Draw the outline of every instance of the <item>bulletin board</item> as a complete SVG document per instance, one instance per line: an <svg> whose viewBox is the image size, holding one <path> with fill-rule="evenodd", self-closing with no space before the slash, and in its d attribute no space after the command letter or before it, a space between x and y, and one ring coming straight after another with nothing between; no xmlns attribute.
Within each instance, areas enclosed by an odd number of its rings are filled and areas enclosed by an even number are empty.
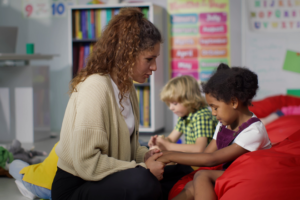
<svg viewBox="0 0 300 200"><path fill-rule="evenodd" d="M287 94L300 96L300 29L288 27L284 27L283 22L287 25L292 25L288 23L293 21L295 26L300 20L300 0L294 0L284 1L280 0L246 0L242 2L242 42L243 57L242 59L243 65L257 73L259 82L259 89L255 99L262 99L266 97L281 94ZM268 20L268 15L271 11L277 13L278 18L273 16L273 20ZM278 23L277 30L273 27L267 28L264 27L264 22L272 27L272 23ZM262 27L258 30L255 30L255 21L260 22ZM260 6L255 14L255 6ZM271 5L276 7L279 9L274 9ZM294 14L293 10L297 10Z"/></svg>

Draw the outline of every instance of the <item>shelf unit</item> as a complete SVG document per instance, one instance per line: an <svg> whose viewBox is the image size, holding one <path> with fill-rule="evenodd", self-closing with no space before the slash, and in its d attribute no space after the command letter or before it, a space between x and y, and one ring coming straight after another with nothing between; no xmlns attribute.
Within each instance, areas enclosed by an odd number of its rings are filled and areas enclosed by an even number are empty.
<svg viewBox="0 0 300 200"><path fill-rule="evenodd" d="M50 137L51 132L50 125L50 117L49 98L50 94L49 89L49 66L41 65L31 65L30 62L36 60L50 60L59 55L53 55L33 54L29 55L25 54L0 54L0 63L8 61L12 62L19 61L20 63L15 65L6 65L0 66L0 101L2 104L2 111L0 119L1 128L0 135L0 141L5 143L10 142L14 139L18 140L22 143L31 143L45 139ZM24 61L24 64L22 64L20 61Z"/></svg>
<svg viewBox="0 0 300 200"><path fill-rule="evenodd" d="M75 26L78 26L78 17L76 21L76 13L84 11L85 12L92 12L95 17L96 10L105 10L111 12L111 10L120 9L126 7L139 7L142 11L146 9L149 21L150 21L159 29L162 35L163 23L163 12L162 8L151 3L139 3L137 4L127 4L105 5L95 5L73 6L69 7L69 23L68 32L70 40L69 41L70 52L69 57L69 62L72 63L72 75L75 75L76 66L74 65L77 61L80 52L75 51L82 45L86 45L97 42L97 38L90 38L83 37L79 34L80 38L76 37L79 29ZM163 65L163 46L161 45L160 55L157 59L157 71L150 76L149 83L137 84L133 84L138 88L143 88L148 87L150 92L149 97L149 126L146 127L140 124L139 132L146 134L152 134L156 132L164 131L164 106L162 101L160 101L160 89L164 86ZM92 31L96 31L97 28L92 28ZM140 113L144 113L142 112L145 111L140 109ZM97 33L92 33L97 37ZM94 20L95 24L98 22ZM85 39L78 39L83 38Z"/></svg>

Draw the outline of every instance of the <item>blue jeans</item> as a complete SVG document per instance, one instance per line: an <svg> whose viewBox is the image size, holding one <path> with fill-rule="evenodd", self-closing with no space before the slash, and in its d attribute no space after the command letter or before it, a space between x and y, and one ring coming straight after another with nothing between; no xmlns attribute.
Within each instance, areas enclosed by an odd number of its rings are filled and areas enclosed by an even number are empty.
<svg viewBox="0 0 300 200"><path fill-rule="evenodd" d="M14 160L9 166L9 173L17 180L21 181L26 188L27 189L32 193L38 197L44 199L51 199L51 190L45 188L29 183L22 180L24 175L19 173L23 168L29 166L29 164L23 161L19 160Z"/></svg>

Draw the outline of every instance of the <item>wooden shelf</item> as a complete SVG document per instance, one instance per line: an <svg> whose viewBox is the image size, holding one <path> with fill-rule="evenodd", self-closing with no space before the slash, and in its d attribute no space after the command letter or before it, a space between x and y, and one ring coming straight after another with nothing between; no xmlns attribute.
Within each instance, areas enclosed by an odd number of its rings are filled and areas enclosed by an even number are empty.
<svg viewBox="0 0 300 200"><path fill-rule="evenodd" d="M0 52L0 60L49 60L54 58L52 57L60 56L56 54L52 55L35 54L1 54Z"/></svg>

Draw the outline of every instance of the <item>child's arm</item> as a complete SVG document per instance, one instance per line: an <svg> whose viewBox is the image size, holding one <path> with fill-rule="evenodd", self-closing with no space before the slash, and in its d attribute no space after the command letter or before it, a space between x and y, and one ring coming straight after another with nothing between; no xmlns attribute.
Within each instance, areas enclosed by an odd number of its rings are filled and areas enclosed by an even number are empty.
<svg viewBox="0 0 300 200"><path fill-rule="evenodd" d="M216 141L215 139L212 139L208 146L206 148L204 152L205 153L212 153L218 150L217 146Z"/></svg>
<svg viewBox="0 0 300 200"><path fill-rule="evenodd" d="M175 129L174 129L167 138L166 138L168 142L175 143L177 142L182 134L182 133Z"/></svg>
<svg viewBox="0 0 300 200"><path fill-rule="evenodd" d="M196 152L200 153L203 152L207 145L207 137L200 137L196 139L196 143L194 144L182 144L172 143L162 138L158 137L156 140L156 143L158 147L162 150L174 151L189 152Z"/></svg>
<svg viewBox="0 0 300 200"><path fill-rule="evenodd" d="M234 143L234 144L224 148L211 153L195 153L173 152L163 152L163 155L159 158L157 160L164 163L174 162L180 164L194 166L215 166L226 162L231 161L248 152L250 152L249 151Z"/></svg>
<svg viewBox="0 0 300 200"><path fill-rule="evenodd" d="M150 141L149 139L148 145L150 148L158 145L157 142L158 137L160 141L165 141L169 143L173 143L177 142L180 137L182 134L182 133L178 131L175 128L170 134L169 136L165 138L161 137L156 136L158 135L152 136L151 135ZM163 146L163 150L167 150L164 148Z"/></svg>

